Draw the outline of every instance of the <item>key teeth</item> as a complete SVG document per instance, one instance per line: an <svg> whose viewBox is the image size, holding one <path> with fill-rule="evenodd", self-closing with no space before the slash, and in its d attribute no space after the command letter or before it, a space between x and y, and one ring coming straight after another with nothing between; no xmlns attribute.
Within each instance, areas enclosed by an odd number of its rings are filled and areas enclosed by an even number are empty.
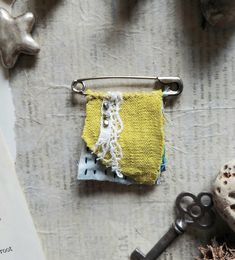
<svg viewBox="0 0 235 260"><path fill-rule="evenodd" d="M130 259L131 260L144 260L145 259L145 255L137 248L132 252Z"/></svg>

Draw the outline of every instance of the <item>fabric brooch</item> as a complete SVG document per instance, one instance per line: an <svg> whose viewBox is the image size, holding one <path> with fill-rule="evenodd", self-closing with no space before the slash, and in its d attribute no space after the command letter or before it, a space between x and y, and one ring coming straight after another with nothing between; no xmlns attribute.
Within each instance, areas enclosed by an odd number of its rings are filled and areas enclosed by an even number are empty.
<svg viewBox="0 0 235 260"><path fill-rule="evenodd" d="M86 113L86 117L82 137L85 142L87 149L81 156L79 166L78 179L83 180L93 179L98 180L107 180L111 181L109 174L118 182L126 184L143 184L152 185L156 183L161 172L165 170L166 157L165 154L165 146L163 104L164 91L160 90L156 90L148 92L130 92L126 93L116 92L99 92L88 89L83 93L87 96ZM102 171L104 176L100 176Z"/></svg>
<svg viewBox="0 0 235 260"><path fill-rule="evenodd" d="M160 173L162 160L164 153L164 119L162 111L162 90L146 93L126 93L122 94L118 92L109 92L106 94L93 92L88 89L87 94L88 99L86 109L86 119L83 134L83 138L89 148L106 167L111 167L112 171L116 173L118 177L128 176L138 183L154 184Z"/></svg>

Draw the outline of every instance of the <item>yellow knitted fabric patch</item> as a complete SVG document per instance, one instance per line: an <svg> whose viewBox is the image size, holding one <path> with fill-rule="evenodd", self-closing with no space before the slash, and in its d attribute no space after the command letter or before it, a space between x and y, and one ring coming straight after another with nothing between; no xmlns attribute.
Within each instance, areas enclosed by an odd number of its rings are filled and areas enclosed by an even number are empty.
<svg viewBox="0 0 235 260"><path fill-rule="evenodd" d="M160 90L150 92L128 93L122 93L123 101L121 106L120 115L124 128L120 135L118 142L122 149L123 158L120 161L120 166L122 174L133 179L138 183L143 184L155 184L156 180L160 173L160 169L162 161L162 157L164 152L164 119L162 111L162 91ZM83 138L89 148L94 152L94 146L96 143L100 133L101 111L102 103L106 93L96 92L89 90L86 93L88 98L86 108L86 115L85 124L83 132Z"/></svg>

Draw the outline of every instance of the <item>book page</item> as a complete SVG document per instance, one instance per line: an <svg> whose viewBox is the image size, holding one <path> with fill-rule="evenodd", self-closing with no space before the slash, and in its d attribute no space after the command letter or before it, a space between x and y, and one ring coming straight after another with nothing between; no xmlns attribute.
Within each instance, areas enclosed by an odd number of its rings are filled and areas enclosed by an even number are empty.
<svg viewBox="0 0 235 260"><path fill-rule="evenodd" d="M18 182L13 163L10 157L2 136L0 131L0 196L1 200L0 215L0 259L13 260L45 260L39 240L23 194Z"/></svg>
<svg viewBox="0 0 235 260"><path fill-rule="evenodd" d="M4 111L4 113L0 113L0 128L7 144L13 160L17 159L16 158L16 149L15 134L14 130L15 122L15 110L13 100L12 91L11 87L9 83L9 70L5 69L1 63L0 61L0 111ZM0 7L5 9L9 12L11 13L12 6L14 2L13 0L0 0Z"/></svg>

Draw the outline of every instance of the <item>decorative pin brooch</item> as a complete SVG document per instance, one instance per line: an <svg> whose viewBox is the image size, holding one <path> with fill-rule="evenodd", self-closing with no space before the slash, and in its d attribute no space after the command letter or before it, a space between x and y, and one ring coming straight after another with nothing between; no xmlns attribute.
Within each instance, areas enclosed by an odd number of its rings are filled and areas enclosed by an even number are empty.
<svg viewBox="0 0 235 260"><path fill-rule="evenodd" d="M163 98L174 96L178 96L183 90L183 84L180 78L176 77L156 77L120 76L112 77L107 77L86 78L73 81L72 86L72 92L80 94L87 98L85 123L82 136L87 146L82 153L79 165L78 179L83 180L90 180L113 181L125 184L132 184L132 183L153 185L157 181L160 174L165 168L165 149L163 103ZM152 80L159 84L163 88L147 92L130 92L124 93L117 91L100 92L87 89L85 82L99 79L133 79Z"/></svg>

